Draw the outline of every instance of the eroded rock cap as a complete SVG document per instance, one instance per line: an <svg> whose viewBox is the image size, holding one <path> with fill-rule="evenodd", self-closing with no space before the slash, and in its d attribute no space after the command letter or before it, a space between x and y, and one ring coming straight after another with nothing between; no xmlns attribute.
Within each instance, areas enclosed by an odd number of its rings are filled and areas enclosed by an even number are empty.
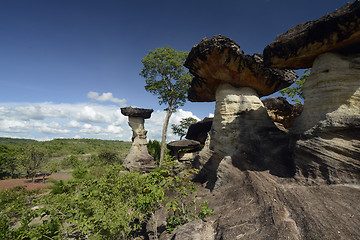
<svg viewBox="0 0 360 240"><path fill-rule="evenodd" d="M133 117L140 117L146 119L150 118L153 111L153 109L134 108L132 108L134 107L124 107L126 108L121 108L121 113L126 116Z"/></svg>
<svg viewBox="0 0 360 240"><path fill-rule="evenodd" d="M198 148L200 146L200 142L194 140L182 139L184 140L179 140L170 142L167 144L167 148L169 148L171 150L185 149L189 149Z"/></svg>
<svg viewBox="0 0 360 240"><path fill-rule="evenodd" d="M263 51L265 64L272 67L294 69L310 68L315 58L320 54L327 52L337 52L343 54L352 54L360 52L360 1L358 1L348 3L344 6L325 16L315 21L309 21L298 25L288 30L286 33L278 35L274 42L268 45Z"/></svg>
<svg viewBox="0 0 360 240"><path fill-rule="evenodd" d="M265 67L263 63L263 58L261 54L256 54L252 56L246 55L240 49L239 45L232 40L221 35L217 35L209 39L205 38L198 44L193 47L186 60L185 65L194 76L191 82L191 86L188 93L189 100L195 102L208 102L215 101L215 95L217 87L223 83L228 83L236 87L251 87L257 91L259 97L268 95L273 93L292 84L296 80L297 76L295 72L288 70L281 70Z"/></svg>

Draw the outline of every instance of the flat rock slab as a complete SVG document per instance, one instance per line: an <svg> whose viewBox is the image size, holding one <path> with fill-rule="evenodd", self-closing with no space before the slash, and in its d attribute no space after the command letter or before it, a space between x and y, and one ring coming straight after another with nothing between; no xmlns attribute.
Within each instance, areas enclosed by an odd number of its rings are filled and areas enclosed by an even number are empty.
<svg viewBox="0 0 360 240"><path fill-rule="evenodd" d="M185 139L183 140L173 141L168 143L167 146L170 150L188 149L192 149L200 147L200 142L193 140L189 140Z"/></svg>
<svg viewBox="0 0 360 240"><path fill-rule="evenodd" d="M153 109L134 108L132 108L134 107L124 107L126 108L121 108L121 113L126 116L131 117L138 117L146 119L150 118L153 111Z"/></svg>
<svg viewBox="0 0 360 240"><path fill-rule="evenodd" d="M285 33L280 35L270 44L263 51L265 65L283 69L302 69L311 67L315 58L319 55L326 52L337 52L343 54L354 54L360 52L360 1L358 0L352 3L348 3L341 8L315 21L310 21L298 25L290 29Z"/></svg>

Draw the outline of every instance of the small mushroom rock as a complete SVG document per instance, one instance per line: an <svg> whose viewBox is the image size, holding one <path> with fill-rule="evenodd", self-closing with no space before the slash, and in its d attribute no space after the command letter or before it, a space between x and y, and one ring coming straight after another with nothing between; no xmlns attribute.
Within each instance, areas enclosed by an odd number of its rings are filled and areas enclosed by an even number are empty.
<svg viewBox="0 0 360 240"><path fill-rule="evenodd" d="M269 117L259 97L268 95L292 84L297 77L295 72L288 70L280 70L264 67L261 54L256 54L252 56L245 55L234 41L221 35L217 35L210 39L205 38L197 45L193 47L186 61L185 65L194 76L191 82L188 97L191 102L203 102L216 101L215 112L210 137L207 141L197 160L201 168L205 166L199 174L204 174L206 181L215 181L221 177L217 175L217 168L224 157L229 156L238 168L253 169L274 169L280 175L290 171L284 165L288 164L287 139L286 134L276 128L274 123Z"/></svg>
<svg viewBox="0 0 360 240"><path fill-rule="evenodd" d="M170 142L167 144L167 148L170 149L170 155L176 157L176 159L182 161L191 160L193 159L195 154L193 154L194 150L200 149L199 148L201 144L200 143L200 142L193 140L184 139L182 140L174 141Z"/></svg>
<svg viewBox="0 0 360 240"><path fill-rule="evenodd" d="M153 111L153 109L145 109L139 108L128 107L124 108L120 108L123 115L128 116L129 120L129 125L132 129L133 133L132 139L133 143L130 149L129 153L125 159L123 165L126 168L130 170L149 171L153 170L156 166L153 157L148 153L146 136L147 132L144 128L144 119L150 118Z"/></svg>
<svg viewBox="0 0 360 240"><path fill-rule="evenodd" d="M286 33L278 35L275 41L268 45L263 51L264 57L264 63L269 66L278 68L297 69L310 68L318 55L327 52L335 52L346 55L355 53L360 51L360 1L358 1L348 3L344 6L325 16L317 20L300 24L290 29Z"/></svg>

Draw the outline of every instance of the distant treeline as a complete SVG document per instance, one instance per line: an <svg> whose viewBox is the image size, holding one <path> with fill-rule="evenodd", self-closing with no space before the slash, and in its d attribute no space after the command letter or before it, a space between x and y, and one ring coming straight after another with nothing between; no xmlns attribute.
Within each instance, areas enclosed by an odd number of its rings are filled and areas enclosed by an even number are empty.
<svg viewBox="0 0 360 240"><path fill-rule="evenodd" d="M20 175L27 175L30 177L34 176L37 172L56 172L65 169L72 169L79 166L90 167L101 164L121 163L126 156L131 146L130 142L119 141L115 140L85 139L56 139L49 141L39 141L28 139L0 138L0 178L11 177L17 177Z"/></svg>

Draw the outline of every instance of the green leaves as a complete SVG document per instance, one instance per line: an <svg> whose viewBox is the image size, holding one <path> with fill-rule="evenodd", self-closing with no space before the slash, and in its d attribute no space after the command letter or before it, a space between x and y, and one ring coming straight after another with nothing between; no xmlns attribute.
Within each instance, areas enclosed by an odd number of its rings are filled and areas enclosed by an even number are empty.
<svg viewBox="0 0 360 240"><path fill-rule="evenodd" d="M306 69L304 74L299 78L301 79L297 79L295 83L297 85L293 87L288 87L281 90L280 89L280 94L281 92L282 96L286 96L290 98L293 101L297 103L301 103L298 97L301 99L304 99L303 92L303 86L306 80L310 74L311 69Z"/></svg>
<svg viewBox="0 0 360 240"><path fill-rule="evenodd" d="M147 56L142 60L143 66L140 76L144 77L146 83L145 87L146 91L158 96L159 102L160 105L164 104L168 106L165 110L169 109L172 111L176 110L180 106L185 104L187 97L187 92L191 78L190 73L186 72L185 68L183 65L188 54L188 52L183 52L172 49L168 46L164 46L163 48L159 48L154 51L150 50Z"/></svg>
<svg viewBox="0 0 360 240"><path fill-rule="evenodd" d="M182 137L186 135L187 131L190 126L191 125L197 122L198 122L198 120L194 118L190 117L186 118L184 118L181 120L179 125L173 124L171 126L173 133L181 137L179 138L182 139Z"/></svg>

